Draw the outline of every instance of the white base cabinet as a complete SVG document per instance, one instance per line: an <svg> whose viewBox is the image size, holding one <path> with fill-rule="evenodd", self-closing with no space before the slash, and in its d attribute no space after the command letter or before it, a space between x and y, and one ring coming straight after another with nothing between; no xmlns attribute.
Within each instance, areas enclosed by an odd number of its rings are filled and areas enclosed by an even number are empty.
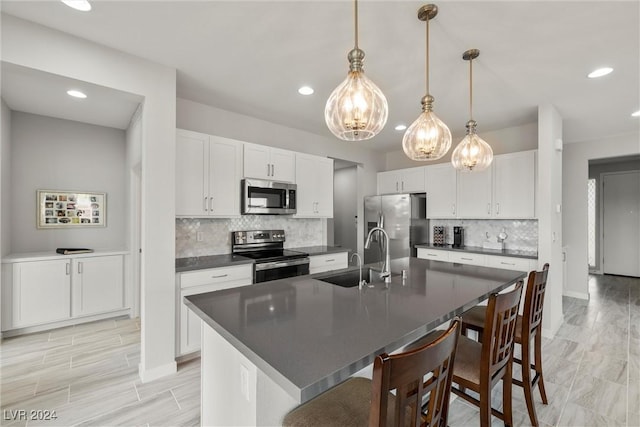
<svg viewBox="0 0 640 427"><path fill-rule="evenodd" d="M242 264L244 265L206 269L177 273L176 277L178 298L177 304L176 351L177 356L183 356L200 350L201 344L201 319L184 304L183 300L185 296L193 295L252 284L253 276L253 264Z"/></svg>
<svg viewBox="0 0 640 427"><path fill-rule="evenodd" d="M11 289L12 293L11 310L10 324L11 328L31 326L50 322L71 319L71 299L70 260L55 260L57 261L25 262L13 264L12 284Z"/></svg>
<svg viewBox="0 0 640 427"><path fill-rule="evenodd" d="M126 304L124 278L124 252L107 255L89 254L78 256L49 256L35 255L9 256L2 261L2 332L29 328L35 329L14 332L19 333L40 330L93 320L95 315L122 314L127 309Z"/></svg>
<svg viewBox="0 0 640 427"><path fill-rule="evenodd" d="M482 254L460 251L450 251L438 249L424 248L417 248L417 257L423 259L458 263L504 269L528 272L537 269L537 259L503 256Z"/></svg>
<svg viewBox="0 0 640 427"><path fill-rule="evenodd" d="M309 273L314 274L334 270L346 268L348 267L348 252L341 252L337 253L310 256Z"/></svg>

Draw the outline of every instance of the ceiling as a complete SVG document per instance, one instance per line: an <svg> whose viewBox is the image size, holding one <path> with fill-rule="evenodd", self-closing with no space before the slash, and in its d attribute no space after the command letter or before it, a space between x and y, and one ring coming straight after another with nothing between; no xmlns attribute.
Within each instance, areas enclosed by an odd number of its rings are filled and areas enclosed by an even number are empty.
<svg viewBox="0 0 640 427"><path fill-rule="evenodd" d="M353 6L351 1L94 1L91 13L78 12L57 1L2 1L3 12L97 42L177 69L177 96L231 111L334 138L324 124L324 105L330 93L346 76L348 67L346 55L353 46ZM435 98L435 113L461 138L468 115L468 63L460 58L465 50L475 47L482 52L474 64L474 113L479 133L536 121L538 105L553 104L562 116L565 143L639 131L640 119L630 115L640 107L640 2L636 1L471 1L442 1L438 4L439 14L431 23L430 92ZM399 123L410 124L420 114L420 100L425 92L425 24L417 19L416 12L424 2L359 0L360 47L366 52L365 72L385 93L389 104L389 120L384 130L374 139L357 143L381 151L398 150L404 133L393 129ZM612 66L615 72L599 79L587 79L586 73L603 66ZM296 92L303 83L315 87L315 94L305 97ZM7 87L3 70L3 99Z"/></svg>

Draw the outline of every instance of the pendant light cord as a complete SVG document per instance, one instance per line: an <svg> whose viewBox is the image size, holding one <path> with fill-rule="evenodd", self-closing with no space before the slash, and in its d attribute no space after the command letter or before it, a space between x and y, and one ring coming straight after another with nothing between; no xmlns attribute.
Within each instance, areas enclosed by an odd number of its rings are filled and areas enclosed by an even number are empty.
<svg viewBox="0 0 640 427"><path fill-rule="evenodd" d="M470 78L469 91L470 95L469 102L469 112L470 120L473 120L473 112L472 108L473 104L473 71L472 67L473 59L469 59L470 73Z"/></svg>
<svg viewBox="0 0 640 427"><path fill-rule="evenodd" d="M429 23L430 19L428 17L426 20L426 59L425 63L426 67L425 77L426 89L426 94L428 95L430 94L429 87L429 33Z"/></svg>
<svg viewBox="0 0 640 427"><path fill-rule="evenodd" d="M358 46L358 5L357 0L354 0L354 19L355 39L355 47L357 50Z"/></svg>

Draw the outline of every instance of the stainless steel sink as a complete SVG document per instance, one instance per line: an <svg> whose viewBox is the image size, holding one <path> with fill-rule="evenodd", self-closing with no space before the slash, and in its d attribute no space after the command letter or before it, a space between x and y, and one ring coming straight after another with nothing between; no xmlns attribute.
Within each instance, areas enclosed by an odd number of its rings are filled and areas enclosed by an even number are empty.
<svg viewBox="0 0 640 427"><path fill-rule="evenodd" d="M358 286L359 276L359 271L358 269L341 273L329 275L322 277L318 277L315 279L322 281L343 287L349 288ZM362 279L367 281L368 283L384 282L384 279L380 277L381 272L371 268L363 269L362 274ZM392 273L393 276L397 275Z"/></svg>

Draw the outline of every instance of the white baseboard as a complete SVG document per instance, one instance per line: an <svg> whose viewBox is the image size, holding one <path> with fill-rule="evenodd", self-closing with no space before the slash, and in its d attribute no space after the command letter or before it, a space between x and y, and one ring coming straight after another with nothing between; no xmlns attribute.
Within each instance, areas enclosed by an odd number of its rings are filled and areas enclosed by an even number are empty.
<svg viewBox="0 0 640 427"><path fill-rule="evenodd" d="M139 366L139 376L142 382L143 383L150 382L160 378L177 372L177 363L174 361L151 369L144 369L142 363Z"/></svg>
<svg viewBox="0 0 640 427"><path fill-rule="evenodd" d="M1 338L7 338L20 335L33 333L86 323L113 318L131 318L131 310L127 308L121 310L82 317L73 318L68 320L51 322L44 324L32 326L15 328L2 331Z"/></svg>
<svg viewBox="0 0 640 427"><path fill-rule="evenodd" d="M563 294L565 296L581 299L585 300L589 300L589 293L578 292L570 291L564 291Z"/></svg>

